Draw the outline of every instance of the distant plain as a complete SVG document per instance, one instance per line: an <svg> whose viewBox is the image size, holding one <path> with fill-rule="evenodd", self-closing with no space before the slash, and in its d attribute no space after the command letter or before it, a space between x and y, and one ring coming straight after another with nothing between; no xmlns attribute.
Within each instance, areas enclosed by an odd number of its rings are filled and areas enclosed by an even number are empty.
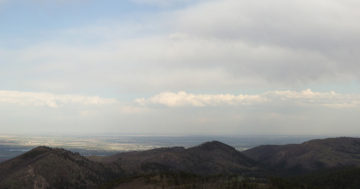
<svg viewBox="0 0 360 189"><path fill-rule="evenodd" d="M237 150L241 151L264 144L273 144L277 145L286 144L294 144L301 143L308 140L318 138L325 138L328 136L296 136L274 135L269 135L263 136L259 135L237 136L158 136L136 135L115 135L81 136L59 136L49 135L35 136L13 135L0 135L0 162L17 156L38 146L45 146L61 148L80 153L81 155L88 156L102 156L111 155L119 152L147 150L162 147L170 147L179 146L190 147L207 141L218 140L235 147Z"/></svg>

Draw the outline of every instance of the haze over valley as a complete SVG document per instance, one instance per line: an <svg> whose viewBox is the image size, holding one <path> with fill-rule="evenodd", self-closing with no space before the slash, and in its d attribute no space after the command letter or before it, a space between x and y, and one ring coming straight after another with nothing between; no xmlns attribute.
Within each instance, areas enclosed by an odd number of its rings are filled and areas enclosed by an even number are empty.
<svg viewBox="0 0 360 189"><path fill-rule="evenodd" d="M189 147L209 141L216 140L222 141L233 146L239 151L243 151L256 146L267 144L277 144L300 143L310 139L321 138L325 138L325 136L244 136L152 136L131 135L103 136L28 136L20 135L4 136L0 136L0 162L13 158L39 146L45 146L57 148L64 148L71 151L78 152L82 155L87 156L103 156L115 154L120 152L137 151L147 150L164 147L173 147L178 146Z"/></svg>

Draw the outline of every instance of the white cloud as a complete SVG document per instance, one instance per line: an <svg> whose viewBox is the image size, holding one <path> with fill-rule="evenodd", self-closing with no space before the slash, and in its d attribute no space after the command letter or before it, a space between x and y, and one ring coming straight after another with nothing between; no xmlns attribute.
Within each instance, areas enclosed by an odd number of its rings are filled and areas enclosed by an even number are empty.
<svg viewBox="0 0 360 189"><path fill-rule="evenodd" d="M238 96L228 94L210 95L200 95L190 94L182 91L177 93L166 92L155 96L148 99L137 99L136 102L142 105L153 104L158 104L167 106L171 107L188 106L202 107L206 106L239 105L244 105L264 102L267 100L257 95L236 95Z"/></svg>
<svg viewBox="0 0 360 189"><path fill-rule="evenodd" d="M42 106L46 107L55 108L61 107L65 105L102 105L113 104L117 103L117 100L113 99L106 98L102 98L97 96L92 96L70 95L61 95L49 93L22 92L20 91L6 91L2 90L0 93L0 103L12 104L26 106Z"/></svg>
<svg viewBox="0 0 360 189"><path fill-rule="evenodd" d="M161 105L169 107L182 107L186 106L199 107L224 106L241 106L245 105L250 106L266 106L270 104L276 104L284 107L293 105L302 106L321 106L337 108L352 108L360 106L360 95L339 94L334 92L314 92L309 89L302 91L270 91L265 93L254 95L250 95L242 94L238 95L228 94L217 94L213 95L207 94L195 94L187 93L182 91L177 93L168 92L162 93L146 99L144 98L137 99L135 102L143 106L150 105Z"/></svg>
<svg viewBox="0 0 360 189"><path fill-rule="evenodd" d="M274 91L263 94L269 98L273 98L275 102L281 101L285 102L289 102L300 105L323 106L327 107L340 108L354 108L360 106L360 94L340 94L333 91L329 92L314 92L309 89L300 92L294 91Z"/></svg>
<svg viewBox="0 0 360 189"><path fill-rule="evenodd" d="M146 98L140 98L131 103L120 103L114 99L74 95L61 95L49 93L37 93L14 91L0 91L0 125L3 132L46 133L113 133L117 133L189 134L300 134L359 133L358 124L358 119L360 103L360 95L352 94L341 94L333 92L315 92L310 90L298 91L285 91L272 91L256 94L198 94L183 92L174 93L168 92ZM339 123L345 126L338 128ZM324 115L328 116L324 120Z"/></svg>

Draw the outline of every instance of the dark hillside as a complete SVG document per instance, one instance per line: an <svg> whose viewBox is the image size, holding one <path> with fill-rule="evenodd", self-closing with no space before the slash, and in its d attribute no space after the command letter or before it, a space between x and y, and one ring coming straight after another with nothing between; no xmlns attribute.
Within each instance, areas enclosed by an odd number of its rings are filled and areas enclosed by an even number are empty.
<svg viewBox="0 0 360 189"><path fill-rule="evenodd" d="M39 189L44 188L97 188L101 187L108 188L135 188L187 188L270 188L274 189L281 188L357 188L360 175L360 138L342 138L314 140L300 144L280 145L270 145L260 146L240 153L235 148L217 141L208 142L191 148L176 147L168 148L162 148L144 151L130 152L121 153L106 157L86 158L78 154L62 149L56 149L45 147L38 147L24 154L0 164L0 188L9 189L23 188L28 189L34 188Z"/></svg>
<svg viewBox="0 0 360 189"><path fill-rule="evenodd" d="M119 165L128 173L138 174L164 172L184 172L202 175L229 174L237 174L254 173L260 170L256 165L254 161L245 156L234 148L225 144L215 141L213 141L194 147L186 149L181 147L167 148L163 148L146 151L122 153L112 156L104 158L100 161L107 163L114 163Z"/></svg>
<svg viewBox="0 0 360 189"><path fill-rule="evenodd" d="M90 161L86 158L79 155L79 154L70 152L62 149L54 149L46 147L38 147L20 156L0 164L0 188L52 188L55 186L62 188L95 188L99 184L107 181L116 175L106 169L102 164Z"/></svg>
<svg viewBox="0 0 360 189"><path fill-rule="evenodd" d="M265 166L274 170L279 170L285 172L286 174L291 173L297 174L322 169L338 168L350 166L360 166L360 138L350 138L342 137L340 138L333 138L318 140L312 140L301 144L279 145L268 145L256 147L243 152L247 156L251 158Z"/></svg>

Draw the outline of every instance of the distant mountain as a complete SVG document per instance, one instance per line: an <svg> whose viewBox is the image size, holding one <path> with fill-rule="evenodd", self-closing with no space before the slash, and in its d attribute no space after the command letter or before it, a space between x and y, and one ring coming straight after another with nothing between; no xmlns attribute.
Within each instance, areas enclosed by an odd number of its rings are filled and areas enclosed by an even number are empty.
<svg viewBox="0 0 360 189"><path fill-rule="evenodd" d="M256 165L254 161L245 156L234 148L230 146L217 141L213 141L202 144L198 146L186 149L182 147L162 148L145 151L121 153L100 159L99 161L107 164L111 163L119 165L126 173L139 174L159 172L184 172L202 175L229 174L237 174L254 173L260 170Z"/></svg>
<svg viewBox="0 0 360 189"><path fill-rule="evenodd" d="M246 156L271 169L281 171L287 174L292 173L296 174L323 169L338 168L352 166L360 166L360 138L352 138L342 137L340 138L333 138L318 140L313 140L300 144L278 145L266 145L253 148L243 152Z"/></svg>
<svg viewBox="0 0 360 189"><path fill-rule="evenodd" d="M0 188L22 188L26 189L35 188L95 188L100 184L115 178L116 175L103 165L99 163L91 161L77 153L73 153L62 149L54 149L46 147L38 147L15 158L0 164Z"/></svg>

